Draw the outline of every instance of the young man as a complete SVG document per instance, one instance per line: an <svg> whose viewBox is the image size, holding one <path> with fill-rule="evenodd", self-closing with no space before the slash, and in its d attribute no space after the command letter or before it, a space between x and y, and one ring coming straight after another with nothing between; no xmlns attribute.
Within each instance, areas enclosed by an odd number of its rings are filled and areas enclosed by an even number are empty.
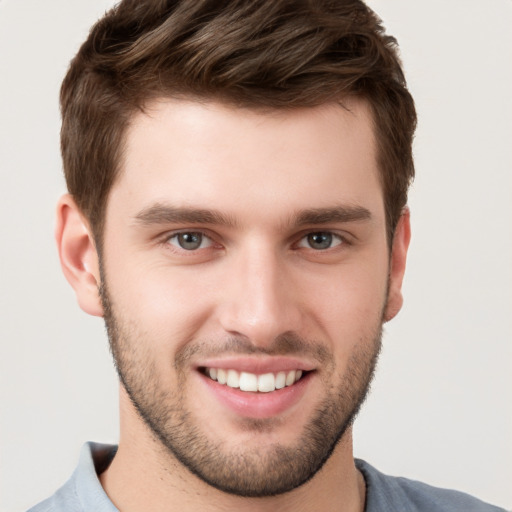
<svg viewBox="0 0 512 512"><path fill-rule="evenodd" d="M407 190L414 173L411 146L416 117L391 37L385 35L375 15L359 1L123 1L98 22L71 65L62 87L62 153L69 192L58 205L57 239L62 266L84 312L104 317L120 381L121 429L119 447L87 444L72 479L34 511L293 510L359 511L404 510L499 510L464 494L436 489L416 482L385 476L352 454L352 422L368 391L380 348L382 324L396 316L402 304L401 287L410 235Z"/></svg>

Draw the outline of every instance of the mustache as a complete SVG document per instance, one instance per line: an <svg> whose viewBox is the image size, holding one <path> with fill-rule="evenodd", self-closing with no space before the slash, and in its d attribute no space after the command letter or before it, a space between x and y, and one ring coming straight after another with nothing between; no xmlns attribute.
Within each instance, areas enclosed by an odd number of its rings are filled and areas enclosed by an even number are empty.
<svg viewBox="0 0 512 512"><path fill-rule="evenodd" d="M190 360L197 356L208 358L230 355L251 355L282 356L291 355L312 357L320 363L324 364L333 359L332 353L323 345L318 342L308 340L294 332L288 331L275 338L271 343L264 347L256 345L248 338L244 336L237 336L233 335L226 338L220 342L199 341L194 343L187 343L176 353L175 360L175 368L182 368L188 364Z"/></svg>

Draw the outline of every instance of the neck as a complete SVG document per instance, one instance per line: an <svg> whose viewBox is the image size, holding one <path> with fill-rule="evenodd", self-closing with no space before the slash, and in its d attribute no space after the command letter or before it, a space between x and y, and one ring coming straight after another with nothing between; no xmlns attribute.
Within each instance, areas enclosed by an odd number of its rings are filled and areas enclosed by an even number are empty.
<svg viewBox="0 0 512 512"><path fill-rule="evenodd" d="M327 512L360 512L364 510L365 492L364 479L355 467L352 450L352 429L347 431L322 469L307 483L285 494L262 498L248 498L231 495L218 490L205 483L187 469L166 450L134 412L133 407L121 393L121 435L117 454L108 469L100 475L100 481L105 491L116 507L124 512L151 510L155 512L208 510L214 512L243 510L249 512L257 511L304 512L320 510Z"/></svg>

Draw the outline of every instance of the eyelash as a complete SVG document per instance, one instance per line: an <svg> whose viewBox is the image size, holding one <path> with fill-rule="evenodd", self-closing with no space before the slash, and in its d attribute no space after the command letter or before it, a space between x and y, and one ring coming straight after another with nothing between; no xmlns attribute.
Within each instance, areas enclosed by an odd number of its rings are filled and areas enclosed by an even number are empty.
<svg viewBox="0 0 512 512"><path fill-rule="evenodd" d="M171 246L172 250L182 253L196 254L200 251L211 249L215 244L214 238L207 232L199 230L187 230L173 233L165 237L162 243L167 247ZM297 241L293 244L295 248L302 248L311 250L317 253L320 253L334 249L340 246L351 245L351 244L347 237L335 232L327 230L322 231L309 231L301 234ZM321 235L331 237L331 244L336 241L335 245L331 245L328 247L321 249L316 249L310 246L299 245L313 235ZM180 243L175 244L171 243L171 240L175 239L177 240L180 235L198 235L201 237L200 246L196 248L187 249L183 247L179 247ZM210 241L207 247L201 247L205 240L206 239ZM220 248L222 246L218 244Z"/></svg>
<svg viewBox="0 0 512 512"><path fill-rule="evenodd" d="M188 250L183 247L179 247L175 246L176 248L177 250L181 250L185 252L195 252L201 249L206 249L210 247L214 242L211 236L201 231L195 231L189 230L191 231L181 231L173 234L167 237L164 241L167 245L175 245L171 243L171 240L176 239L182 235L199 235L201 238L200 245L202 245L206 238L210 242L208 246L201 248L200 246L196 249L190 249Z"/></svg>
<svg viewBox="0 0 512 512"><path fill-rule="evenodd" d="M322 237L326 236L330 238L330 242L337 240L337 244L325 248L316 250L309 246L309 249L315 250L315 252L320 252L335 248L346 243L346 239L340 235L331 231L312 231L305 234L299 239L299 243L297 245L301 244L305 240L310 244L311 242L310 237L321 235Z"/></svg>

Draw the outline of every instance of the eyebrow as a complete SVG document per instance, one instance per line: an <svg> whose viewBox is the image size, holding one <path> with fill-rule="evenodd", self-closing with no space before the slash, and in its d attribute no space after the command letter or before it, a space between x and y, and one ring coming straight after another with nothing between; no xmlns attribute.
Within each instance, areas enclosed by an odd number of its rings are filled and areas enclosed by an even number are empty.
<svg viewBox="0 0 512 512"><path fill-rule="evenodd" d="M198 224L222 225L233 228L236 224L235 220L230 216L214 210L193 208L194 207L175 207L160 203L155 204L155 205L145 208L135 215L134 219L139 223L143 225L152 225L181 223Z"/></svg>
<svg viewBox="0 0 512 512"><path fill-rule="evenodd" d="M367 208L360 206L347 206L343 205L337 207L310 209L299 211L293 223L298 226L309 225L316 225L334 223L345 223L359 221L371 220L372 216L371 212Z"/></svg>
<svg viewBox="0 0 512 512"><path fill-rule="evenodd" d="M157 203L149 207L143 209L134 216L136 222L145 226L169 224L194 224L221 225L232 228L238 226L236 220L231 216L215 210L187 207L176 207L161 203ZM296 227L307 225L319 225L333 223L344 223L369 220L373 217L367 208L360 206L348 206L344 205L335 207L306 209L302 210L291 216L289 225Z"/></svg>

